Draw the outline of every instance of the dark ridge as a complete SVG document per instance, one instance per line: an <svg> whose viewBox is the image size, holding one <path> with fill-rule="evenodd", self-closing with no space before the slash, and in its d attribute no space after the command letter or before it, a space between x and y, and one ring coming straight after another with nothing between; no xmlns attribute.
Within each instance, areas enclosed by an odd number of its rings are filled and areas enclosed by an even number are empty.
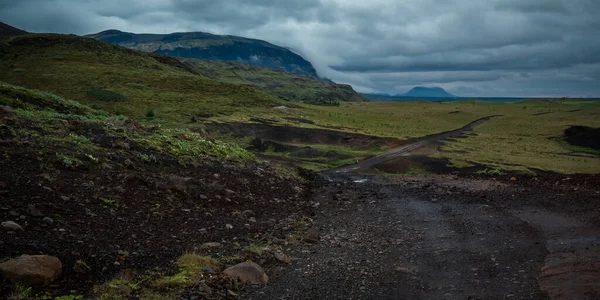
<svg viewBox="0 0 600 300"><path fill-rule="evenodd" d="M594 128L583 126L574 125L568 128L564 131L565 139L569 144L577 146L590 148L600 150L600 128Z"/></svg>

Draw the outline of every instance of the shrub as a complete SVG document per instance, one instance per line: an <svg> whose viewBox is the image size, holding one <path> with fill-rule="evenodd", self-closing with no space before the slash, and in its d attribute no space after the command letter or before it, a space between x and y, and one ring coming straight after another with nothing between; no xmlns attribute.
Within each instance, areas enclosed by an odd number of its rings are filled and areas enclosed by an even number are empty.
<svg viewBox="0 0 600 300"><path fill-rule="evenodd" d="M149 119L151 119L155 117L155 113L154 110L151 109L146 112L146 117Z"/></svg>
<svg viewBox="0 0 600 300"><path fill-rule="evenodd" d="M123 102L127 100L127 97L117 92L105 89L92 89L87 92L88 97L95 98L95 99L107 102Z"/></svg>

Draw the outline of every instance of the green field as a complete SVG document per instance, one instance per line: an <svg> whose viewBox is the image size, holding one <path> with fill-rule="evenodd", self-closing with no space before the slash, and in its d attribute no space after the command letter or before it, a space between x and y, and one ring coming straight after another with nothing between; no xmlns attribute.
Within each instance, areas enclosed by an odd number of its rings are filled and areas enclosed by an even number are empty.
<svg viewBox="0 0 600 300"><path fill-rule="evenodd" d="M439 153L432 155L439 158L449 158L453 166L462 167L480 164L500 169L524 171L539 170L566 173L600 173L600 157L596 150L570 146L562 140L564 130L574 124L600 128L600 101L542 100L530 100L518 102L486 102L476 101L445 102L441 103L420 101L388 102L345 103L338 107L326 107L303 105L292 112L297 117L302 117L316 124L296 124L294 126L334 128L338 130L403 139L410 139L457 129L481 117L493 115L501 115L478 127L465 138L446 142ZM343 152L349 150L339 146L337 152ZM356 157L364 156L364 153L356 153ZM289 125L289 121L281 122Z"/></svg>

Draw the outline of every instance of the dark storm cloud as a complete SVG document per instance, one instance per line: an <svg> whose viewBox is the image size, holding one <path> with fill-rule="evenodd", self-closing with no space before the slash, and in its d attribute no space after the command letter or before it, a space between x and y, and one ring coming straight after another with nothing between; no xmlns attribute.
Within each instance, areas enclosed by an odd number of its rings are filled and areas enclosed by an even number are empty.
<svg viewBox="0 0 600 300"><path fill-rule="evenodd" d="M298 1L276 0L133 0L129 1L53 0L2 0L0 4L0 20L29 31L86 34L112 28L135 32L166 33L180 31L205 31L214 33L239 35L262 39L290 48L312 61L321 75L350 84L361 91L399 93L418 85L441 86L457 94L518 95L600 95L600 41L597 37L600 30L600 0L491 0L483 1L461 0L372 0L368 1L334 0L308 0Z"/></svg>

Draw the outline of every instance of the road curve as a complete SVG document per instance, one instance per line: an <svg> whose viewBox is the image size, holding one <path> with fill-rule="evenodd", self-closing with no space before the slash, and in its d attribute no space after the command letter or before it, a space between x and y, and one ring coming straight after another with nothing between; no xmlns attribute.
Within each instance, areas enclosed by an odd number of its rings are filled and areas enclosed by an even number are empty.
<svg viewBox="0 0 600 300"><path fill-rule="evenodd" d="M476 120L456 130L444 132L439 134L428 136L417 140L413 143L392 149L382 154L362 161L356 164L344 166L330 170L329 172L340 173L351 173L369 169L376 165L398 157L430 143L453 137L458 137L464 133L473 130L473 128L482 124L494 117L498 117L500 115L493 115L491 116L487 116Z"/></svg>

